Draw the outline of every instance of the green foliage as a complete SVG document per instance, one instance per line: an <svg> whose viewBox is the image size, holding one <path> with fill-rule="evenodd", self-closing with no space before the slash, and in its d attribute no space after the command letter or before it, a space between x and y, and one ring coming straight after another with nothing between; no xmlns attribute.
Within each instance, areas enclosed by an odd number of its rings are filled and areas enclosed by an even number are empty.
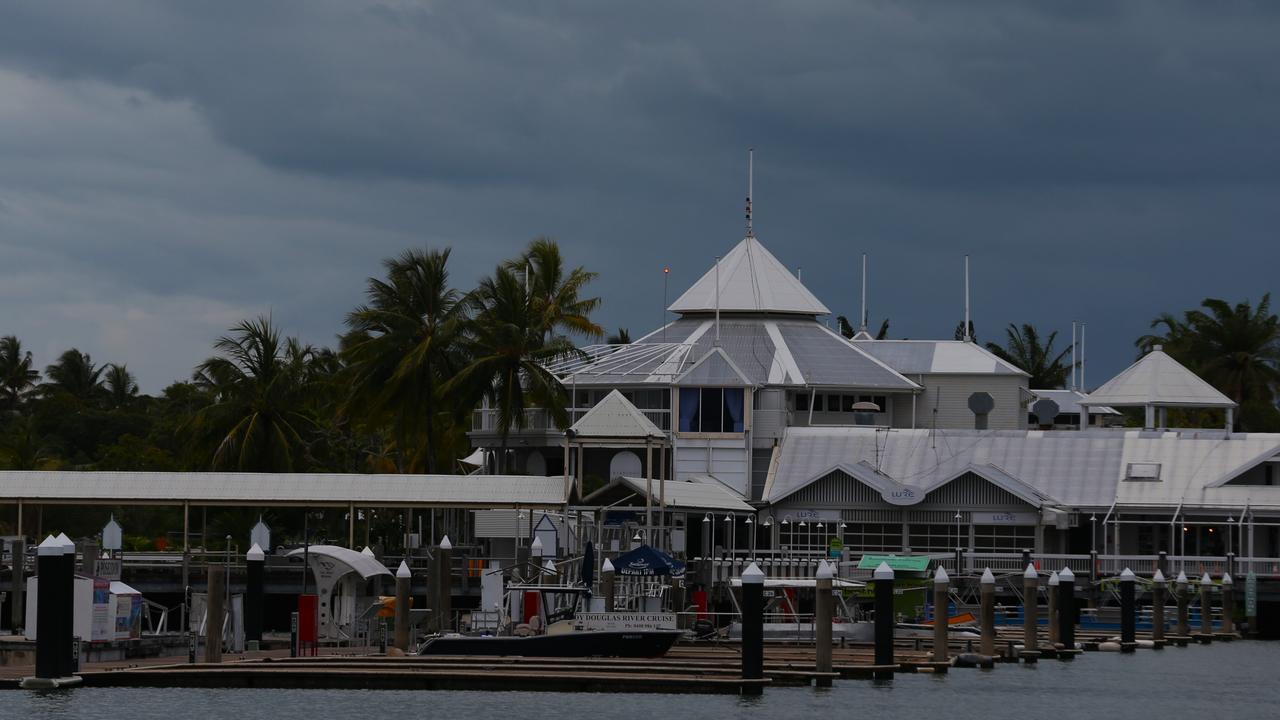
<svg viewBox="0 0 1280 720"><path fill-rule="evenodd" d="M1065 360L1072 350L1070 345L1055 354L1056 330L1042 340L1040 334L1032 324L1023 324L1020 328L1012 323L1006 330L1007 339L1004 347L988 342L986 348L998 357L1029 373L1029 387L1033 389L1056 389L1064 386L1073 366Z"/></svg>

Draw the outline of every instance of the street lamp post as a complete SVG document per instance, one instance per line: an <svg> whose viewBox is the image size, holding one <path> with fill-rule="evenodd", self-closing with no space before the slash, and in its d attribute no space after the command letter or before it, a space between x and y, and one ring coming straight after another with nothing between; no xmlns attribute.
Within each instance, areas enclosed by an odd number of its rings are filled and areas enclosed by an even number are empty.
<svg viewBox="0 0 1280 720"><path fill-rule="evenodd" d="M757 541L753 517L749 515L745 518L745 522L750 538L750 557L754 562L755 558Z"/></svg>
<svg viewBox="0 0 1280 720"><path fill-rule="evenodd" d="M711 557L714 546L714 526L712 523L712 517L710 513L705 513L703 520L703 529L704 557Z"/></svg>
<svg viewBox="0 0 1280 720"><path fill-rule="evenodd" d="M772 533L773 520L772 516L766 516L763 526L768 535L769 547L771 552L777 549L776 548Z"/></svg>

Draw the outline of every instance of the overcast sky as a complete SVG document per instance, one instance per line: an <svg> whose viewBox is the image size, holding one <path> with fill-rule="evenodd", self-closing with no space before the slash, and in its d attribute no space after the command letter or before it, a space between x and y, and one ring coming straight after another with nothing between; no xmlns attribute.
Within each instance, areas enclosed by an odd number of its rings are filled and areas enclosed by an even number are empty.
<svg viewBox="0 0 1280 720"><path fill-rule="evenodd" d="M270 312L287 333L329 345L382 259L411 246L453 247L453 278L464 289L539 233L556 237L572 262L599 271L600 323L641 334L662 322L663 265L671 266L671 300L741 238L747 147L755 146L757 235L835 312L857 316L859 253L870 253L872 322L890 317L893 337L949 338L963 313L962 256L972 254L974 319L981 340L1002 339L1005 324L1029 322L1069 337L1071 319L1088 322L1089 384L1095 386L1134 359L1134 341L1158 312L1185 310L1206 296L1255 300L1278 284L1280 212L1280 2L1111 2L647 2L361 2L112 2L2 2L0 13L0 334L17 334L45 366L72 345L101 362L127 363L148 393L189 375L218 335L242 318Z"/></svg>

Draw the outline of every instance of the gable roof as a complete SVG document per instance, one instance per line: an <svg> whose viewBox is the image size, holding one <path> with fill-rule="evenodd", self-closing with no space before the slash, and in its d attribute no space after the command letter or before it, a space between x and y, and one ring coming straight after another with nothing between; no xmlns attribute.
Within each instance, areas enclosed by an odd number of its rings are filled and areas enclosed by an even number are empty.
<svg viewBox="0 0 1280 720"><path fill-rule="evenodd" d="M588 495L582 502L589 504L597 502L602 498L616 493L618 488L622 488L627 492L638 496L632 507L643 505L646 485L652 483L652 502L655 508L665 492L666 506L670 509L707 510L747 513L755 513L755 508L748 504L736 493L711 478L686 480L650 480L625 476L616 478L603 487Z"/></svg>
<svg viewBox="0 0 1280 720"><path fill-rule="evenodd" d="M665 438L665 434L615 388L571 427L572 431L580 438Z"/></svg>
<svg viewBox="0 0 1280 720"><path fill-rule="evenodd" d="M721 312L754 313L785 313L811 315L824 315L830 312L793 274L754 237L747 236L720 260L718 269L714 266L669 306L670 311L680 313L714 312L717 306L717 276L719 280L718 305Z"/></svg>
<svg viewBox="0 0 1280 720"><path fill-rule="evenodd" d="M725 353L722 348L716 347L707 353L688 370L675 379L675 384L689 386L748 386L752 384Z"/></svg>
<svg viewBox="0 0 1280 720"><path fill-rule="evenodd" d="M1080 401L1082 405L1133 406L1164 406L1234 408L1237 404L1156 346L1153 350Z"/></svg>
<svg viewBox="0 0 1280 720"><path fill-rule="evenodd" d="M887 340L861 339L855 336L853 342L856 347L879 359L900 373L909 374L960 374L1015 375L1030 376L1025 371L1005 361L973 342L950 340Z"/></svg>

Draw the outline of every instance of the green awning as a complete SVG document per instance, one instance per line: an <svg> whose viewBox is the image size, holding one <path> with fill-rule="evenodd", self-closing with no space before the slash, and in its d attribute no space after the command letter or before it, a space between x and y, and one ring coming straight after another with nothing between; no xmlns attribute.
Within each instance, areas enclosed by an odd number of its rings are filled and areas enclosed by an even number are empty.
<svg viewBox="0 0 1280 720"><path fill-rule="evenodd" d="M874 570L883 562L888 564L890 568L896 571L923 572L927 571L930 561L929 556L893 555L878 555L864 554L858 564L858 569Z"/></svg>

